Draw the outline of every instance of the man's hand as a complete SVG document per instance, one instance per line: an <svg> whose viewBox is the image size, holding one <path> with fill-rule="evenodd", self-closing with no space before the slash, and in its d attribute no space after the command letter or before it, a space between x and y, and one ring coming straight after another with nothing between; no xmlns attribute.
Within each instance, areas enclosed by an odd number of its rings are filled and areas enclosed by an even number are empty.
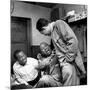
<svg viewBox="0 0 90 90"><path fill-rule="evenodd" d="M87 75L87 73L82 73L80 76L80 78L85 78Z"/></svg>
<svg viewBox="0 0 90 90"><path fill-rule="evenodd" d="M24 82L25 85L30 85L26 82Z"/></svg>
<svg viewBox="0 0 90 90"><path fill-rule="evenodd" d="M37 55L37 59L40 60L42 59L42 57L40 53Z"/></svg>

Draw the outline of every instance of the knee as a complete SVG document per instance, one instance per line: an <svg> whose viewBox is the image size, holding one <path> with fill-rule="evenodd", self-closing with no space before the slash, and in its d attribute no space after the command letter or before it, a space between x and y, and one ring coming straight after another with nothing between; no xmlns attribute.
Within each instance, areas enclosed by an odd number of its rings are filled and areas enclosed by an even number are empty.
<svg viewBox="0 0 90 90"><path fill-rule="evenodd" d="M42 78L41 77L37 85L35 86L39 88L44 87L48 87L49 82L48 75L43 75Z"/></svg>
<svg viewBox="0 0 90 90"><path fill-rule="evenodd" d="M68 69L66 73L70 76L74 75L73 74L73 70L71 69L69 69L69 71Z"/></svg>
<svg viewBox="0 0 90 90"><path fill-rule="evenodd" d="M73 71L72 67L68 67L65 69L63 69L63 75L67 76L65 75L69 76L72 76L73 75Z"/></svg>
<svg viewBox="0 0 90 90"><path fill-rule="evenodd" d="M71 69L69 70L65 70L63 73L63 77L62 75L63 79L63 83L64 82L72 77L72 73L73 74Z"/></svg>
<svg viewBox="0 0 90 90"><path fill-rule="evenodd" d="M41 79L40 80L40 81L44 81L45 82L49 81L49 76L47 75L43 75Z"/></svg>

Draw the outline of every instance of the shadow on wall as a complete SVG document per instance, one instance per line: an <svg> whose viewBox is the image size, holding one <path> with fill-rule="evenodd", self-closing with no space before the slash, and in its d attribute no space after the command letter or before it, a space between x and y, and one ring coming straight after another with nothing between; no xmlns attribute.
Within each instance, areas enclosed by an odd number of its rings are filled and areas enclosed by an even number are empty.
<svg viewBox="0 0 90 90"><path fill-rule="evenodd" d="M39 46L31 46L31 57L38 59L37 58L37 54L40 53L40 49Z"/></svg>

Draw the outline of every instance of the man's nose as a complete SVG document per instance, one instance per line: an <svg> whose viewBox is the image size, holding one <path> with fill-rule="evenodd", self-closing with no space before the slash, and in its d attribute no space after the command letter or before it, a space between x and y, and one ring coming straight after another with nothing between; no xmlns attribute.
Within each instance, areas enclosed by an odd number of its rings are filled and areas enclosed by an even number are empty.
<svg viewBox="0 0 90 90"><path fill-rule="evenodd" d="M22 57L23 60L25 60L25 57Z"/></svg>

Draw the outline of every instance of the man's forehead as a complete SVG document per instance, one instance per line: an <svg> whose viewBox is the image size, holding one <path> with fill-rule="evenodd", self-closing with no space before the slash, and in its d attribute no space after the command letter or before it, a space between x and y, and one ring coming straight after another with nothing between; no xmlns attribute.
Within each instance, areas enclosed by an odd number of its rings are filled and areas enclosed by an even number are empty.
<svg viewBox="0 0 90 90"><path fill-rule="evenodd" d="M43 43L39 46L42 47L50 46L46 43Z"/></svg>
<svg viewBox="0 0 90 90"><path fill-rule="evenodd" d="M17 54L18 55L24 55L24 52L22 51Z"/></svg>

